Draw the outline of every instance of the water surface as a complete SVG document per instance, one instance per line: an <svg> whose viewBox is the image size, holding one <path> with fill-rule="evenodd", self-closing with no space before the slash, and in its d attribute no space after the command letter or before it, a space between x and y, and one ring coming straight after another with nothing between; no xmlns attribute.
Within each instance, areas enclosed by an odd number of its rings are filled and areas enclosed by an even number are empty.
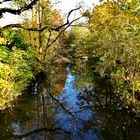
<svg viewBox="0 0 140 140"><path fill-rule="evenodd" d="M94 96L94 84L89 81L90 77L80 76L72 74L69 65L65 71L60 71L54 79L56 79L53 86L53 87L46 87L42 80L34 84L34 90L26 93L22 96L18 98L17 102L15 103L15 107L10 110L6 110L0 113L0 135L2 140L7 140L11 139L13 140L17 139L28 140L140 140L140 124L138 120L134 116L123 111L115 110L111 110L108 108L102 108L96 107L94 98L85 99L84 96L86 94L90 95L90 97Z"/></svg>

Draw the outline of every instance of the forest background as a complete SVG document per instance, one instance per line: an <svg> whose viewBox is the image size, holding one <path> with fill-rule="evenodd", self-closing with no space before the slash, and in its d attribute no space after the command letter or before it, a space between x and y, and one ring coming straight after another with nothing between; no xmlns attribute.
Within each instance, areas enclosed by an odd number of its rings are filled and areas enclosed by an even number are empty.
<svg viewBox="0 0 140 140"><path fill-rule="evenodd" d="M47 0L1 0L0 4L10 3L10 7L3 6L0 10L0 18L2 19L4 13L10 13L22 17L23 21L18 23L12 23L0 27L0 109L10 106L10 102L16 99L28 87L32 80L36 78L37 75L41 73L49 79L53 78L48 76L53 74L53 66L60 66L67 63L70 63L76 66L73 71L85 71L92 75L95 74L108 83L110 93L105 93L105 96L114 96L121 100L126 108L129 108L137 113L140 112L140 44L140 0L116 0L100 1L100 5L93 5L93 10L85 9L83 3L79 3L76 8L70 10L66 16L65 21L62 17L59 11L53 7L52 1ZM70 18L75 11L79 12L78 16L74 16ZM80 19L84 17L84 21Z"/></svg>

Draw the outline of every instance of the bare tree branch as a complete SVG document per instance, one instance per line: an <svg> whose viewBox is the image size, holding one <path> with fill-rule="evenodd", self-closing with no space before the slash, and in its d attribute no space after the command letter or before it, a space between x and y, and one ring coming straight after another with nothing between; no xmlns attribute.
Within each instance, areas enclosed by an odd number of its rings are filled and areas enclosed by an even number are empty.
<svg viewBox="0 0 140 140"><path fill-rule="evenodd" d="M27 4L23 7L19 9L5 8L0 8L0 17L1 17L3 13L7 12L13 14L18 15L24 11L31 9L32 9L32 7L36 4L38 0L34 0L29 4ZM9 0L5 0L3 2L7 1Z"/></svg>
<svg viewBox="0 0 140 140"><path fill-rule="evenodd" d="M18 24L11 24L4 26L3 25L3 29L10 28L20 28L25 30L34 31L43 31L47 29L47 30L58 31L69 24L70 23L69 18L72 12L80 9L82 7L77 7L79 8L72 9L68 14L67 18L67 22L57 27L51 27L47 25L39 29L40 28L29 28L22 26L24 25Z"/></svg>
<svg viewBox="0 0 140 140"><path fill-rule="evenodd" d="M56 42L57 40L67 28L71 26L72 23L80 19L81 18L82 18L82 16L75 19L69 23L68 24L58 35L59 36L55 36L57 37L49 44L48 44L47 48L49 48L52 44Z"/></svg>
<svg viewBox="0 0 140 140"><path fill-rule="evenodd" d="M0 1L0 4L2 4L2 3L11 1L13 0L2 0L4 1Z"/></svg>
<svg viewBox="0 0 140 140"><path fill-rule="evenodd" d="M27 137L35 133L38 133L43 131L52 132L57 132L62 133L71 134L71 133L60 128L39 128L41 129L36 129L27 133L19 135L13 135L14 138L22 138Z"/></svg>
<svg viewBox="0 0 140 140"><path fill-rule="evenodd" d="M51 94L49 94L53 100L59 104L59 106L61 106L66 112L72 116L72 117L77 119L74 114L67 109L66 108L60 101Z"/></svg>
<svg viewBox="0 0 140 140"><path fill-rule="evenodd" d="M85 121L80 118L76 117L75 113L74 115L75 112L72 112L67 109L63 104L64 103L62 103L56 98L51 94L49 92L50 97L57 103L60 104L58 105L62 107L62 109L63 109L71 116L75 119L84 123L84 122Z"/></svg>
<svg viewBox="0 0 140 140"><path fill-rule="evenodd" d="M55 27L45 26L41 28L34 28L30 27L32 28L28 27L25 27L20 24L10 24L2 27L3 29L10 28L17 28L26 30L31 31L43 31L47 29L47 30L58 31L59 31L59 29L57 29L61 27L53 28Z"/></svg>
<svg viewBox="0 0 140 140"><path fill-rule="evenodd" d="M69 22L67 26L61 30L61 31L52 42L50 42L51 36L51 32L50 32L48 41L47 42L45 50L44 61L45 59L45 58L47 54L47 49L52 46L53 42L54 44L62 34L62 32L63 34L65 30L72 25L73 21L74 23L75 21L81 19L79 18L83 18L81 17L83 16L79 17L70 22Z"/></svg>
<svg viewBox="0 0 140 140"><path fill-rule="evenodd" d="M73 9L70 11L69 12L67 18L67 23L69 23L69 18L72 12L80 9L81 7L80 5L80 7Z"/></svg>

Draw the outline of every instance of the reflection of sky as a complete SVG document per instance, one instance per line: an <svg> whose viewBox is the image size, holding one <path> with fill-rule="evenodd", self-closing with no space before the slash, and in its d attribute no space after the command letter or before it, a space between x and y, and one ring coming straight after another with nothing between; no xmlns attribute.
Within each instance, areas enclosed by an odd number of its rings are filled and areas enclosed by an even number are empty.
<svg viewBox="0 0 140 140"><path fill-rule="evenodd" d="M20 133L20 129L21 127L19 122L13 122L11 125L12 128L14 129L15 133Z"/></svg>
<svg viewBox="0 0 140 140"><path fill-rule="evenodd" d="M78 100L77 97L79 93L79 92L75 90L75 76L71 74L69 67L67 67L67 78L65 84L65 86L61 94L58 98L60 102L64 105L66 109L72 113L75 117L71 116L68 112L63 109L59 110L56 115L56 122L58 122L57 125L58 126L67 131L69 131L75 133L73 140L80 140L84 138L86 140L97 140L97 137L92 130L88 130L83 134L81 134L80 129L82 129L84 126L83 122L86 121L90 121L93 114L91 110L89 109L85 109L81 111L80 110L80 104L78 104Z"/></svg>
<svg viewBox="0 0 140 140"><path fill-rule="evenodd" d="M125 115L119 111L115 113L114 110L111 114L110 110L107 110L100 115L96 113L96 114L89 109L79 110L83 107L78 103L80 102L78 98L79 92L75 88L75 79L80 79L71 74L69 66L67 69L67 77L64 88L60 96L55 97L62 103L65 109L57 102L54 101L52 105L52 100L48 100L48 96L44 96L45 100L44 106L42 101L43 99L42 93L47 93L46 89L38 90L36 89L33 91L39 95L34 95L34 94L23 96L20 101L16 104L16 108L11 112L8 111L5 115L1 112L0 115L1 119L0 132L0 139L3 140L11 139L12 133L18 135L25 134L39 128L60 128L65 131L54 131L56 130L50 132L46 131L42 131L38 133L35 132L27 137L22 138L22 140L80 140L96 140L105 138L106 140L111 138L114 139L120 139L118 138L126 139L127 135L123 135L122 131L123 132L128 133L128 139L130 135L135 139L139 139L139 121L137 121L131 116ZM70 138L66 132L71 132ZM130 134L130 125L133 126ZM74 116L70 115L70 111ZM37 88L36 84L34 88ZM131 122L127 120L133 120ZM126 123L124 127L124 122ZM118 124L118 120L120 120L119 122ZM125 127L125 131L124 128L122 128ZM102 111L104 110L99 110Z"/></svg>
<svg viewBox="0 0 140 140"><path fill-rule="evenodd" d="M64 132L63 134L62 132L63 138L59 140L63 140L67 139L64 134L66 133L64 131L71 132L71 139L74 140L98 140L98 138L95 132L91 129L92 127L93 126L86 128L85 126L85 122L90 122L93 115L93 112L89 109L87 109L81 110L78 98L77 97L80 92L75 90L75 76L71 74L70 69L70 67L67 67L67 76L64 88L61 94L61 95L56 97L64 107L64 108L58 104L53 104L53 107L48 110L47 107L51 107L46 103L48 102L49 103L46 96L37 97L34 105L35 106L29 107L29 112L24 112L26 115L26 117L32 114L29 113L34 113L34 117L32 116L31 120L26 121L26 123L22 123L22 120L18 120L14 122L11 122L11 125L8 125L14 130L14 134L24 134L31 131L32 130L44 127L48 127L48 125L44 125L44 123L48 124L48 122L52 122L50 124L52 123L54 128L61 128ZM30 136L26 139L33 140L43 140L44 136L46 140L46 133L40 133L39 136L37 132L32 135L28 135ZM59 133L58 133L54 131L54 132L50 134L52 139L53 138L59 136ZM43 107L43 97L46 99L44 101L45 103ZM46 90L45 89L41 92L45 94ZM51 110L52 111L54 112L52 114ZM45 116L44 112L45 113L47 114ZM45 117L47 118L45 120L44 116ZM82 132L81 128L82 129L84 130ZM37 88L36 84L35 87ZM36 92L36 90L33 91Z"/></svg>

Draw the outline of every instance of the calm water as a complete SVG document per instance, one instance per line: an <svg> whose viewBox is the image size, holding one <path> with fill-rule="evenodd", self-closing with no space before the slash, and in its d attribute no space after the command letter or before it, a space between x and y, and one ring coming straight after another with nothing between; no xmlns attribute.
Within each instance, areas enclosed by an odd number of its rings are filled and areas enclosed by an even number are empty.
<svg viewBox="0 0 140 140"><path fill-rule="evenodd" d="M14 105L16 106L12 109L8 109L0 113L0 140L13 140L17 139L28 140L140 140L140 123L132 114L128 114L124 111L116 110L111 109L102 107L96 107L95 102L97 101L91 98L92 95L94 98L94 84L91 83L90 77L82 76L76 76L72 74L69 65L64 72L62 71L56 75L55 79L52 85L48 88L46 88L43 81L38 81L40 82L34 84L33 91L28 92L21 96ZM88 90L84 88L88 86ZM85 98L89 96L90 94L90 98Z"/></svg>

